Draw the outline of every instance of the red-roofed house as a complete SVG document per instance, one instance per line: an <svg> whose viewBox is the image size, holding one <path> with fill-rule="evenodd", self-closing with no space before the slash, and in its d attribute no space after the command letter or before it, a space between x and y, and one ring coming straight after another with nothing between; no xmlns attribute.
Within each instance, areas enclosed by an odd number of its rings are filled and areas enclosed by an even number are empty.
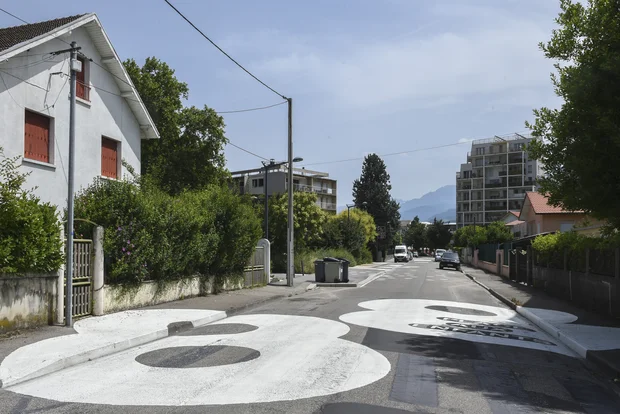
<svg viewBox="0 0 620 414"><path fill-rule="evenodd" d="M536 234L559 231L563 232L572 230L576 226L582 226L587 219L589 226L601 226L603 222L590 218L582 211L568 211L562 208L551 205L548 201L548 197L537 192L527 192L519 217L521 233L521 237L531 236Z"/></svg>

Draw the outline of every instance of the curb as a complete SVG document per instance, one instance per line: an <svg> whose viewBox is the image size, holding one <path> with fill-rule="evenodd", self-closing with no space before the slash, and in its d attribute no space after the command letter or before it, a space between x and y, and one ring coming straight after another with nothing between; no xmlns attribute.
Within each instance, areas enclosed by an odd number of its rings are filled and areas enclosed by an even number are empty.
<svg viewBox="0 0 620 414"><path fill-rule="evenodd" d="M315 287L344 287L342 288L350 287L348 288L354 287L359 288L363 287L378 278L384 275L385 273L384 271L371 275L362 281L355 283L323 283L319 282L315 283Z"/></svg>
<svg viewBox="0 0 620 414"><path fill-rule="evenodd" d="M473 281L485 289L491 294L506 304L520 315L538 327L551 336L555 338L564 345L581 357L581 358L591 360L588 356L588 350L583 346L570 337L565 334L524 307L516 305L505 297L482 283L477 281L475 277L468 274L463 271L464 274ZM596 362L602 363L604 361L598 361L598 357Z"/></svg>
<svg viewBox="0 0 620 414"><path fill-rule="evenodd" d="M86 362L107 356L168 337L193 328L206 325L227 318L226 311L218 311L214 315L179 325L172 323L165 328L136 337L123 339L123 340L111 343L74 355L62 358L52 363L34 371L22 377L6 380L0 379L0 388L6 388L68 368Z"/></svg>

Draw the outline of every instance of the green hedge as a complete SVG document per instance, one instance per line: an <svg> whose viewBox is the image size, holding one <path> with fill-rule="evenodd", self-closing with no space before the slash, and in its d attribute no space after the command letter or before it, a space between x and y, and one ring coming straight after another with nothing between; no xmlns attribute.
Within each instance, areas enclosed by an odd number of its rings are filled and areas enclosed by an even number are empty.
<svg viewBox="0 0 620 414"><path fill-rule="evenodd" d="M28 175L20 173L16 164L18 157L6 159L0 146L0 273L11 274L36 273L49 273L57 271L63 262L62 245L60 234L61 224L58 218L56 207L42 202L28 190L22 188Z"/></svg>
<svg viewBox="0 0 620 414"><path fill-rule="evenodd" d="M226 187L213 186L201 191L186 192L176 196L167 195L143 178L138 182L99 180L77 195L75 207L75 217L89 220L105 228L104 249L106 264L106 283L133 285L145 280L164 282L195 276L214 276L217 284L233 276L240 276L261 235L260 221L254 213L249 199L237 196ZM81 232L88 231L85 224L75 223Z"/></svg>

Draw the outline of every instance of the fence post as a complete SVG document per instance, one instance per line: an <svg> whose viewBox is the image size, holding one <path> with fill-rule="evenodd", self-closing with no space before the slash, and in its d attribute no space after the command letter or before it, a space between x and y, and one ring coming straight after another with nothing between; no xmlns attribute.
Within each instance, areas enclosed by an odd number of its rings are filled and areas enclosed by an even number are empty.
<svg viewBox="0 0 620 414"><path fill-rule="evenodd" d="M259 239L257 246L263 247L264 277L263 283L268 284L270 280L270 245L270 241L266 239Z"/></svg>
<svg viewBox="0 0 620 414"><path fill-rule="evenodd" d="M63 263L60 267L57 273L58 275L57 281L56 296L56 324L64 325L64 293L65 265L63 260ZM60 238L62 242L61 250L64 257L65 249L65 241L64 243L65 236L64 231L64 227L61 226L60 231Z"/></svg>
<svg viewBox="0 0 620 414"><path fill-rule="evenodd" d="M93 233L93 283L93 315L99 316L104 314L104 268L103 245L103 237L104 231L102 226L96 226Z"/></svg>

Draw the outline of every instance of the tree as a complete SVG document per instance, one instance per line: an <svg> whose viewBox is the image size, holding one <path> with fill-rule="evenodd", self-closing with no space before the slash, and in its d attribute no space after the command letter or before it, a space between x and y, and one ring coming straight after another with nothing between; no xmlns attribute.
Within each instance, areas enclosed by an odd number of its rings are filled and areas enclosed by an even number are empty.
<svg viewBox="0 0 620 414"><path fill-rule="evenodd" d="M458 228L454 235L454 245L460 247L474 247L478 245L487 243L487 232L483 226L466 226L464 227Z"/></svg>
<svg viewBox="0 0 620 414"><path fill-rule="evenodd" d="M450 231L448 226L444 224L442 220L434 219L433 223L429 225L426 229L426 236L429 248L433 249L442 248L446 248L450 242L452 235Z"/></svg>
<svg viewBox="0 0 620 414"><path fill-rule="evenodd" d="M367 212L363 210L356 208L350 208L352 209L342 211L338 216L353 221L358 222L362 225L365 237L365 242L366 246L369 242L374 242L377 236L376 226L373 217Z"/></svg>
<svg viewBox="0 0 620 414"><path fill-rule="evenodd" d="M412 247L417 250L423 248L427 244L426 239L426 226L420 222L419 216L415 216L411 223L409 225L405 234L404 240L406 245Z"/></svg>
<svg viewBox="0 0 620 414"><path fill-rule="evenodd" d="M561 11L556 19L559 28L554 30L550 42L539 44L546 57L560 62L555 64L557 74L552 75L552 81L557 95L565 100L560 109L543 108L533 111L536 119L534 124L526 123L537 140L529 146L530 154L544 163L546 177L539 178L541 191L549 195L552 204L571 210L582 210L596 218L605 219L616 228L620 228L620 166L617 161L620 157L620 119L618 113L620 90L620 17L617 1L603 0L591 0L587 3L570 0L560 0Z"/></svg>
<svg viewBox="0 0 620 414"><path fill-rule="evenodd" d="M189 90L187 84L178 80L173 70L165 63L151 56L141 68L133 59L125 60L124 65L154 121L160 133L160 139L143 141L141 164L143 174L149 174L159 187L172 194L179 193L187 189L202 189L209 185L222 183L228 174L225 168L224 147L227 142L224 132L225 125L222 117L209 107L198 108L194 106L184 107L182 102L188 98Z"/></svg>
<svg viewBox="0 0 620 414"><path fill-rule="evenodd" d="M501 244L512 240L514 237L510 229L506 226L504 222L500 221L496 221L489 224L485 227L487 243L497 244Z"/></svg>
<svg viewBox="0 0 620 414"><path fill-rule="evenodd" d="M326 215L316 203L317 198L316 194L304 192L295 192L293 199L294 227L294 244L295 252L301 252L310 247L313 247L321 243L321 238ZM286 252L288 212L288 194L269 196L269 232L272 243L272 247L274 254L282 254Z"/></svg>
<svg viewBox="0 0 620 414"><path fill-rule="evenodd" d="M363 249L365 249L366 241L365 229L360 221L351 220L346 216L338 215L336 216L330 216L325 222L323 233L323 247L330 248L343 248L347 250L357 258L359 258Z"/></svg>
<svg viewBox="0 0 620 414"><path fill-rule="evenodd" d="M391 189L390 178L383 160L377 154L371 154L365 157L360 178L355 180L353 184L353 197L356 208L367 211L373 218L376 225L385 227L386 232L385 238L379 241L375 247L380 250L384 251L392 241L395 233L399 226L400 215L399 210L399 204L391 197L390 193Z"/></svg>

